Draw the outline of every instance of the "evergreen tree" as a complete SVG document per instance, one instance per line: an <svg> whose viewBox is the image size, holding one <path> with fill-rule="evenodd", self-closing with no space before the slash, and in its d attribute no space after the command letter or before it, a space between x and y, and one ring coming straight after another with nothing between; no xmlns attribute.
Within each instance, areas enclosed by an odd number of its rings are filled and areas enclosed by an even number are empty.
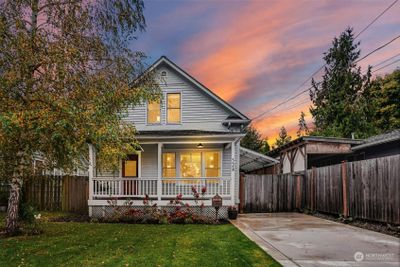
<svg viewBox="0 0 400 267"><path fill-rule="evenodd" d="M261 148L261 152L262 154L266 154L271 150L270 146L268 142L268 137L267 137L265 138L264 138L262 147Z"/></svg>
<svg viewBox="0 0 400 267"><path fill-rule="evenodd" d="M305 135L309 135L309 129L305 120L305 115L303 111L301 111L301 112L298 124L299 128L297 132L297 137L300 137Z"/></svg>
<svg viewBox="0 0 400 267"><path fill-rule="evenodd" d="M314 106L310 110L314 120L315 126L315 134L326 136L350 137L353 132L357 138L367 137L375 132L374 128L371 124L371 119L369 115L367 102L364 96L364 92L370 85L370 67L364 76L361 72L361 68L357 66L357 60L360 55L359 42L355 43L352 29L349 28L338 37L340 38L335 37L328 52L324 54L324 59L326 63L325 72L322 83L317 83L312 79L312 88L310 92L310 96Z"/></svg>
<svg viewBox="0 0 400 267"><path fill-rule="evenodd" d="M278 147L279 147L288 143L291 141L291 136L289 136L285 127L283 126L280 130L279 134L279 138L276 139L275 146Z"/></svg>
<svg viewBox="0 0 400 267"><path fill-rule="evenodd" d="M261 152L262 146L263 148L264 143L262 139L261 134L257 131L256 127L255 129L252 125L248 125L245 130L246 134L242 139L240 143L241 146L258 152Z"/></svg>

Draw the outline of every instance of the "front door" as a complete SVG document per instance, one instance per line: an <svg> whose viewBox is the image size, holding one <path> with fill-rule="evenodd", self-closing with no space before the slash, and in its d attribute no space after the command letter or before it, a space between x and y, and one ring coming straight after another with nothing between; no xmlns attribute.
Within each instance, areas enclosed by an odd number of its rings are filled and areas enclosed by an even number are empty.
<svg viewBox="0 0 400 267"><path fill-rule="evenodd" d="M139 162L137 153L132 155L129 155L127 159L122 162L122 177L127 178L138 178L138 174ZM124 195L137 195L137 179L133 179L131 180L124 180L123 183L123 189Z"/></svg>

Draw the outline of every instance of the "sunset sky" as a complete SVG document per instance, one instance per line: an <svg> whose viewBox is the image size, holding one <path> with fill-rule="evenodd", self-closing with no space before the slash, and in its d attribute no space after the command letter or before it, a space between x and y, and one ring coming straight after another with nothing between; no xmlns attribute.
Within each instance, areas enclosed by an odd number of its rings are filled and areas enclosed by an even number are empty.
<svg viewBox="0 0 400 267"><path fill-rule="evenodd" d="M277 104L310 86L309 82L299 89L298 88L313 72L323 65L322 54L328 49L334 36L338 36L348 26L353 27L356 34L395 0L360 1L336 0L281 1L263 0L250 1L226 0L180 1L153 0L145 2L145 14L147 22L147 31L139 35L137 40L132 45L132 49L144 51L149 57L149 64L164 54L217 94L251 118L270 109ZM281 126L285 126L294 137L297 127L297 121L301 110L307 114L306 120L311 123L311 117L308 110L310 104L308 94L305 93L284 105L266 114L261 119L253 121L253 125L273 142ZM364 55L400 34L400 0L357 39L361 41L361 55ZM400 38L390 45L360 62L361 66L374 65L390 57L400 53ZM399 62L374 74L382 74L400 66ZM314 77L318 80L321 76L321 72ZM400 55L392 60L400 59Z"/></svg>

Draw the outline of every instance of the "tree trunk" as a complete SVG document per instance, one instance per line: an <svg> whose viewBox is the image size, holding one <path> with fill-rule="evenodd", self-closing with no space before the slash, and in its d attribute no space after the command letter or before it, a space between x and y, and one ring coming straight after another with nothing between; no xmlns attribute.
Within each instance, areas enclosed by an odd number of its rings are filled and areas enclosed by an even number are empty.
<svg viewBox="0 0 400 267"><path fill-rule="evenodd" d="M19 207L20 195L22 183L22 179L20 178L14 177L12 180L11 184L10 193L8 204L7 214L6 221L6 226L5 224L7 234L14 234L18 229L18 211Z"/></svg>

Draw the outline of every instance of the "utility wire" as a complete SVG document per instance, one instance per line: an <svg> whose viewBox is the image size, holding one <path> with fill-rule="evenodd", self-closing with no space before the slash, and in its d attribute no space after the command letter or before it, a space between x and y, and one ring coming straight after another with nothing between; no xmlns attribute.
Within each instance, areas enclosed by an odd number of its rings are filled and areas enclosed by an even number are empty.
<svg viewBox="0 0 400 267"><path fill-rule="evenodd" d="M357 38L371 26L382 16L400 0L396 0L393 2L384 10L377 16L367 25L353 38L355 39ZM298 86L294 92L294 93L296 92L310 80L327 65L325 64L319 68L315 71L299 86Z"/></svg>
<svg viewBox="0 0 400 267"><path fill-rule="evenodd" d="M385 63L396 57L400 55L400 53L397 54L379 63L374 65L373 67L377 67L383 64L384 63Z"/></svg>
<svg viewBox="0 0 400 267"><path fill-rule="evenodd" d="M388 42L387 42L379 47L373 50L361 58L354 62L355 63L357 63L363 60L372 54L382 49L396 40L400 38L400 35L397 36Z"/></svg>
<svg viewBox="0 0 400 267"><path fill-rule="evenodd" d="M400 53L397 54L378 63L370 67L372 67L373 68L379 66L400 55ZM388 67L398 62L400 62L400 59L398 59L394 61L385 65L380 68L374 70L370 73L374 73L380 70ZM300 103L296 103L292 106L287 107L285 110L288 110L300 105L304 103L302 102ZM295 96L298 96L308 91L313 88L312 86L304 90ZM273 111L272 114L276 112L280 111L280 109ZM304 102L305 103L312 100L310 100L307 96L308 101ZM364 75L366 72L365 70ZM272 110L273 109L269 110L272 111Z"/></svg>
<svg viewBox="0 0 400 267"><path fill-rule="evenodd" d="M364 32L372 25L382 16L400 0L396 0L393 2L384 10L376 17L366 26L355 36L355 40L357 38ZM296 88L294 92L296 92L303 86L311 79L320 71L327 65L325 64L319 68L315 71L300 85ZM261 117L268 113L268 112L273 110L285 103L286 103L291 99L293 99L293 97L286 99L282 102L273 107L272 109L261 113L253 118L252 120L256 120ZM360 61L366 58L366 57L375 52L368 54L358 61ZM313 87L310 87L300 93L301 94L307 91ZM393 40L387 44L385 46L392 42L396 39L400 37L400 35ZM384 46L375 51L376 52L377 51L383 48Z"/></svg>
<svg viewBox="0 0 400 267"><path fill-rule="evenodd" d="M392 65L398 62L400 62L400 59L398 59L381 67L371 72L373 73L383 69Z"/></svg>
<svg viewBox="0 0 400 267"><path fill-rule="evenodd" d="M314 87L312 86L298 93L293 96L286 99L280 103L276 105L271 109L261 113L253 118L252 120L256 120L267 114L268 114L272 111L288 102L302 94L308 91ZM361 61L380 50L387 46L396 40L400 38L400 35L399 35L394 38L371 51L361 58L354 62L357 63ZM325 66L324 64L323 68ZM313 76L309 77L312 78L312 77Z"/></svg>
<svg viewBox="0 0 400 267"><path fill-rule="evenodd" d="M365 27L355 36L355 40L358 37L373 24L384 14L393 6L400 0L396 0L391 4L383 11L373 20Z"/></svg>

